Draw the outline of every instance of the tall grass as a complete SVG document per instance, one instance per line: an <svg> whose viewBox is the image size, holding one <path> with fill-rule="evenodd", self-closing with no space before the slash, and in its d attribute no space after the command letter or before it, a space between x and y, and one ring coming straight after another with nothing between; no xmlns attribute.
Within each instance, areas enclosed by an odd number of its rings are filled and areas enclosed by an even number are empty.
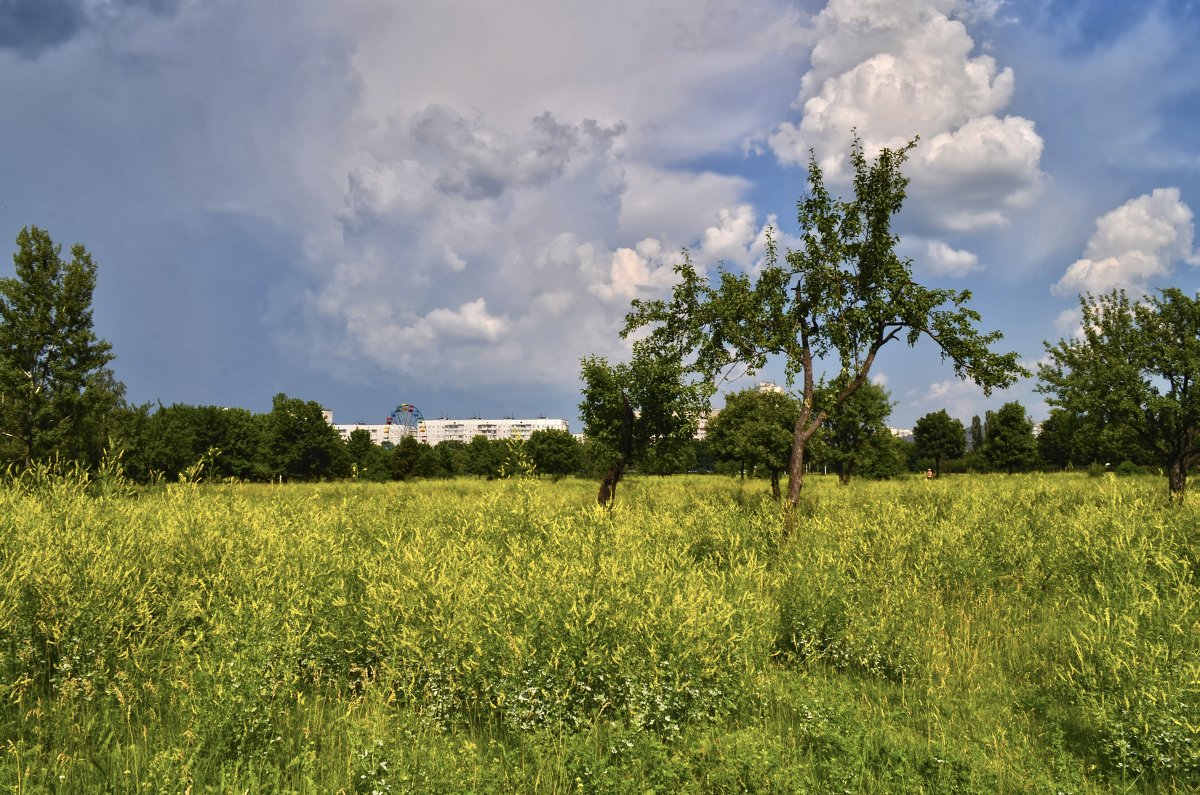
<svg viewBox="0 0 1200 795"><path fill-rule="evenodd" d="M754 487L703 477L632 481L611 513L591 507L591 483L523 481L269 487L180 484L137 493L55 476L0 489L0 785L14 792L677 792L1029 792L1187 791L1200 781L1200 511L1163 505L1156 480L1028 476L838 485L818 477L807 485L795 529L785 537L779 509Z"/></svg>

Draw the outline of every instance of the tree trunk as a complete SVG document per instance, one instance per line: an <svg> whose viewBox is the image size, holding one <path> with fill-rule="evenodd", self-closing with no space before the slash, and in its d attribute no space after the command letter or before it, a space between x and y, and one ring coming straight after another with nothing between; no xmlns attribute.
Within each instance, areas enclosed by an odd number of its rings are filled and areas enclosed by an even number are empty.
<svg viewBox="0 0 1200 795"><path fill-rule="evenodd" d="M788 472L789 478L788 501L791 508L795 508L798 502L803 483L804 449L807 439L802 433L802 429L798 427L795 435L790 463Z"/></svg>
<svg viewBox="0 0 1200 795"><path fill-rule="evenodd" d="M796 423L791 457L788 469L789 482L788 499L790 506L794 508L798 502L803 483L804 465L804 451L807 443L820 427L826 414L822 412L814 417L810 414L808 418L810 420L806 425L804 413Z"/></svg>
<svg viewBox="0 0 1200 795"><path fill-rule="evenodd" d="M773 498L777 501L781 498L780 479L780 472L775 469L771 469L771 489Z"/></svg>
<svg viewBox="0 0 1200 795"><path fill-rule="evenodd" d="M622 392L623 413L619 455L610 467L603 479L597 497L598 504L610 509L614 500L616 487L622 476L626 464L633 458L633 427L636 421L635 413L627 396Z"/></svg>
<svg viewBox="0 0 1200 795"><path fill-rule="evenodd" d="M611 466L602 481L597 496L597 503L603 507L611 509L615 495L616 487L622 476L626 461L622 458L618 458Z"/></svg>
<svg viewBox="0 0 1200 795"><path fill-rule="evenodd" d="M1187 471L1187 465L1186 461L1182 456L1168 461L1169 497L1176 502L1182 502L1185 495Z"/></svg>

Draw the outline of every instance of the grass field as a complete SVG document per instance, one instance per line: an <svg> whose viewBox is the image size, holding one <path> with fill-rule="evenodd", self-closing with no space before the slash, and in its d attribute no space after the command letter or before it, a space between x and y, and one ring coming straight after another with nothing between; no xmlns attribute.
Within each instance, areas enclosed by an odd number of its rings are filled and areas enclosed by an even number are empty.
<svg viewBox="0 0 1200 795"><path fill-rule="evenodd" d="M529 480L275 486L179 485L136 493L90 488L66 478L0 489L0 787L9 792L349 792L781 792L1013 793L1195 792L1200 778L1200 502L1170 507L1161 478L970 476L837 486L831 477L807 481L795 528L788 537L764 484L709 477L631 480L610 515L593 507L593 482Z"/></svg>

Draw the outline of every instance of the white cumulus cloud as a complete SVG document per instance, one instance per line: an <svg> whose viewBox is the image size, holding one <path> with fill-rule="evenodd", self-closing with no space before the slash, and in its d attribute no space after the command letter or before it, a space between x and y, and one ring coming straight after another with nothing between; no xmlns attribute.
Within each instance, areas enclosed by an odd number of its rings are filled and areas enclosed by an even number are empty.
<svg viewBox="0 0 1200 795"><path fill-rule="evenodd" d="M487 311L486 302L482 297L474 301L463 304L456 310L441 308L433 310L425 316L424 321L435 333L467 341L495 342L507 331L510 324L508 318L492 315Z"/></svg>
<svg viewBox="0 0 1200 795"><path fill-rule="evenodd" d="M1100 293L1119 288L1138 294L1157 286L1156 282L1170 275L1177 263L1200 264L1200 253L1193 250L1194 228L1192 211L1181 199L1177 188L1160 188L1129 201L1098 219L1094 232L1088 242L1082 258L1070 265L1063 276L1052 288L1053 294L1066 295L1088 292Z"/></svg>
<svg viewBox="0 0 1200 795"><path fill-rule="evenodd" d="M945 408L952 417L969 417L980 412L979 407L985 399L981 388L971 380L949 379L931 384L924 393L909 393L912 405L929 408L934 411Z"/></svg>
<svg viewBox="0 0 1200 795"><path fill-rule="evenodd" d="M954 249L945 242L937 240L927 242L926 249L926 263L930 270L938 274L959 277L965 276L971 273L983 270L983 266L979 262L977 255L969 251Z"/></svg>
<svg viewBox="0 0 1200 795"><path fill-rule="evenodd" d="M1004 225L1012 209L1026 206L1045 181L1039 165L1043 144L1030 119L1000 115L1012 98L1016 78L1011 68L1001 68L989 54L975 54L975 43L960 17L968 19L981 12L980 6L939 0L832 0L816 19L815 31L819 39L812 53L812 69L805 75L795 104L802 114L800 121L780 124L767 141L781 163L803 163L813 149L824 171L835 179L845 171L846 152L855 130L870 155L883 147L899 148L918 134L922 139L907 170L925 222L929 227L963 232Z"/></svg>

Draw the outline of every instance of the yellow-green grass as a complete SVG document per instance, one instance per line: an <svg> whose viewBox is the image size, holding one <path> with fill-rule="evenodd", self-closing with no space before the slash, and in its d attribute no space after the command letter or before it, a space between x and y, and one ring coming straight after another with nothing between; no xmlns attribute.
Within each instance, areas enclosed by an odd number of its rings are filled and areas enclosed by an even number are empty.
<svg viewBox="0 0 1200 795"><path fill-rule="evenodd" d="M635 479L621 489L611 514L594 507L592 482L531 480L277 486L180 485L134 493L55 478L0 489L0 786L15 792L1056 792L1193 791L1200 780L1200 510L1168 504L1160 479L1063 476L961 477L838 486L832 478L810 478L790 532L764 484L709 477Z"/></svg>

